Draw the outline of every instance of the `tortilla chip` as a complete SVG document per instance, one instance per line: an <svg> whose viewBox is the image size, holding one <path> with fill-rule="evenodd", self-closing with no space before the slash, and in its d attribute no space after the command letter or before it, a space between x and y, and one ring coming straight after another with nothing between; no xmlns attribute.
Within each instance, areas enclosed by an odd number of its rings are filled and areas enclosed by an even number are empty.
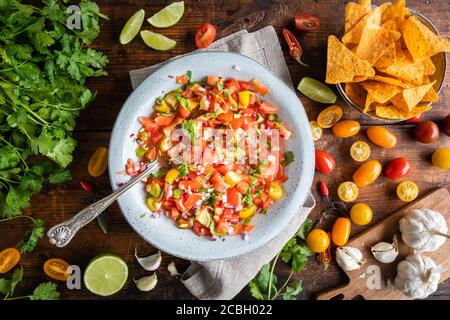
<svg viewBox="0 0 450 320"><path fill-rule="evenodd" d="M405 6L405 0L397 0L395 3L385 9L383 13L381 18L381 22L384 23L389 20L393 20L397 26L397 30L400 30L400 27L403 23L405 16L406 11Z"/></svg>
<svg viewBox="0 0 450 320"><path fill-rule="evenodd" d="M367 92L360 86L356 84L350 83L346 83L345 86L345 92L348 98L362 110L364 108L366 100Z"/></svg>
<svg viewBox="0 0 450 320"><path fill-rule="evenodd" d="M404 53L402 48L401 41L397 41L396 44L396 60L404 60L406 57Z"/></svg>
<svg viewBox="0 0 450 320"><path fill-rule="evenodd" d="M421 100L421 102L427 103L432 102L438 102L440 98L439 97L439 96L434 88L435 87L431 87L430 89L424 96Z"/></svg>
<svg viewBox="0 0 450 320"><path fill-rule="evenodd" d="M396 46L394 42L389 48L377 61L374 66L375 68L380 69L386 68L395 63L396 59Z"/></svg>
<svg viewBox="0 0 450 320"><path fill-rule="evenodd" d="M392 20L388 20L383 23L382 23L381 27L391 31L397 31L397 29L395 21L391 19Z"/></svg>
<svg viewBox="0 0 450 320"><path fill-rule="evenodd" d="M353 83L357 83L362 82L367 80L369 78L366 76L355 76L352 81Z"/></svg>
<svg viewBox="0 0 450 320"><path fill-rule="evenodd" d="M391 99L392 104L398 109L403 112L408 113L412 111L415 106L417 106L433 85L434 85L435 81L434 82L424 85L411 88L405 89L400 93Z"/></svg>
<svg viewBox="0 0 450 320"><path fill-rule="evenodd" d="M425 26L418 24L421 24L418 19L411 15L403 24L401 32L402 32L403 39L414 61L416 61L424 56L428 52L430 48L430 44L426 35L423 31Z"/></svg>
<svg viewBox="0 0 450 320"><path fill-rule="evenodd" d="M360 4L353 2L348 2L345 7L345 33L346 33L352 28L369 12L368 8L360 5Z"/></svg>
<svg viewBox="0 0 450 320"><path fill-rule="evenodd" d="M425 52L423 56L430 57L440 52L450 52L450 42L440 37L431 30L414 16L410 16L407 20L409 21L411 20L420 31L421 35L425 38L429 45L427 52Z"/></svg>
<svg viewBox="0 0 450 320"><path fill-rule="evenodd" d="M374 75L376 76L369 78L372 80L389 84L403 88L407 88L408 86L403 82L402 81L395 78L392 78L379 75Z"/></svg>
<svg viewBox="0 0 450 320"><path fill-rule="evenodd" d="M423 62L424 66L424 75L427 76L432 75L436 72L436 68L434 64L431 59L432 58L426 57L428 58L424 58Z"/></svg>
<svg viewBox="0 0 450 320"><path fill-rule="evenodd" d="M422 84L427 84L431 82L431 80L430 76L426 75L424 75Z"/></svg>
<svg viewBox="0 0 450 320"><path fill-rule="evenodd" d="M397 59L395 63L386 68L380 68L379 70L382 72L392 76L396 78L410 82L415 85L421 85L423 80L424 72L424 67L423 62L419 61L415 63L409 59L404 58L406 59L400 60Z"/></svg>
<svg viewBox="0 0 450 320"><path fill-rule="evenodd" d="M392 120L403 120L411 118L416 116L424 112L431 110L433 108L430 106L422 105L414 107L410 112L403 112L397 109L392 105L375 105L375 112L376 116L382 118Z"/></svg>
<svg viewBox="0 0 450 320"><path fill-rule="evenodd" d="M367 94L365 103L364 107L363 112L368 112L374 109L372 106L376 101L374 99L370 94Z"/></svg>
<svg viewBox="0 0 450 320"><path fill-rule="evenodd" d="M326 76L326 83L333 84L344 82L351 82L355 76L365 76L370 77L374 75L375 73L374 69L369 66L368 62L362 60L357 57L334 36L330 35L328 39L327 67Z"/></svg>
<svg viewBox="0 0 450 320"><path fill-rule="evenodd" d="M360 84L365 89L375 102L383 104L388 102L392 98L403 90L397 86L392 85L381 82L373 81L366 81Z"/></svg>
<svg viewBox="0 0 450 320"><path fill-rule="evenodd" d="M370 10L370 8L372 4L371 5L371 0L359 0L359 5L361 5L363 7L368 8L366 9Z"/></svg>

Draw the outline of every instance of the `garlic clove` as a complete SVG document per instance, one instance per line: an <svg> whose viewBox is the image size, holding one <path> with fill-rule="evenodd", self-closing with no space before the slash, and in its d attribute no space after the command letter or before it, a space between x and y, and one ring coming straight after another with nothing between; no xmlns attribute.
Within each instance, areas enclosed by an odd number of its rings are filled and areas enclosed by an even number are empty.
<svg viewBox="0 0 450 320"><path fill-rule="evenodd" d="M398 244L396 235L394 235L393 242L391 243L383 242L379 242L372 247L371 251L373 255L376 260L382 263L392 263L397 257L399 253L398 250Z"/></svg>
<svg viewBox="0 0 450 320"><path fill-rule="evenodd" d="M162 260L161 252L159 251L155 254L145 257L139 257L137 254L137 246L135 249L135 256L138 262L145 270L150 271L154 271L159 268L160 265Z"/></svg>
<svg viewBox="0 0 450 320"><path fill-rule="evenodd" d="M150 276L146 276L134 281L136 285L136 286L140 291L147 292L153 290L156 286L158 281L157 277L156 272Z"/></svg>
<svg viewBox="0 0 450 320"><path fill-rule="evenodd" d="M177 269L175 264L172 260L172 262L170 262L168 266L168 270L171 276L180 276L180 274Z"/></svg>
<svg viewBox="0 0 450 320"><path fill-rule="evenodd" d="M345 271L350 271L358 269L366 262L366 258L365 260L360 250L356 248L348 246L344 246L336 248L336 260L339 266Z"/></svg>

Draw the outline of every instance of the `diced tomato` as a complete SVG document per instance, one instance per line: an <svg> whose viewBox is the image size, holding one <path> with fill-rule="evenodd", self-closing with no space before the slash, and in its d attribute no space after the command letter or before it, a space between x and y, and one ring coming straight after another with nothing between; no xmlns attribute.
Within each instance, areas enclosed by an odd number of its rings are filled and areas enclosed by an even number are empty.
<svg viewBox="0 0 450 320"><path fill-rule="evenodd" d="M190 113L187 108L183 107L185 106L180 105L179 108L180 116L185 119L189 117Z"/></svg>
<svg viewBox="0 0 450 320"><path fill-rule="evenodd" d="M253 86L260 94L265 95L269 92L268 88L262 84L259 80L255 79L251 80L251 82Z"/></svg>
<svg viewBox="0 0 450 320"><path fill-rule="evenodd" d="M246 225L243 226L243 231L250 232L254 230L254 225L250 224Z"/></svg>
<svg viewBox="0 0 450 320"><path fill-rule="evenodd" d="M236 185L236 189L241 193L244 194L246 193L249 187L249 184L246 182L242 181L240 182Z"/></svg>
<svg viewBox="0 0 450 320"><path fill-rule="evenodd" d="M229 188L227 191L227 202L235 207L237 207L241 205L241 193L236 189L238 188Z"/></svg>
<svg viewBox="0 0 450 320"><path fill-rule="evenodd" d="M157 132L151 136L151 141L152 139L153 144L155 144L163 137L163 133L159 132Z"/></svg>
<svg viewBox="0 0 450 320"><path fill-rule="evenodd" d="M181 189L186 190L187 190L190 188L191 191L195 192L199 190L202 186L202 184L197 180L182 180L184 181L180 181L178 185Z"/></svg>
<svg viewBox="0 0 450 320"><path fill-rule="evenodd" d="M262 207L264 209L268 208L273 204L273 200L272 200L269 198L265 200Z"/></svg>
<svg viewBox="0 0 450 320"><path fill-rule="evenodd" d="M209 228L208 228L200 223L196 220L193 223L193 224L192 228L195 234L200 237L203 236L211 236L211 232L210 232Z"/></svg>
<svg viewBox="0 0 450 320"><path fill-rule="evenodd" d="M177 209L181 212L185 212L189 210L184 206L183 199L181 196L180 198L175 200L175 202Z"/></svg>
<svg viewBox="0 0 450 320"><path fill-rule="evenodd" d="M158 127L152 119L145 117L139 117L138 119L141 124L144 128L145 131L152 131L158 128Z"/></svg>
<svg viewBox="0 0 450 320"><path fill-rule="evenodd" d="M216 231L219 233L223 234L227 234L228 232L228 224L224 221L219 221L219 222L216 226Z"/></svg>
<svg viewBox="0 0 450 320"><path fill-rule="evenodd" d="M200 199L201 201L201 199L203 195L202 193L192 193L183 203L184 205L187 210L191 209Z"/></svg>
<svg viewBox="0 0 450 320"><path fill-rule="evenodd" d="M126 165L126 173L131 176L134 175L136 175L138 173L136 169L136 165L132 159L128 159Z"/></svg>
<svg viewBox="0 0 450 320"><path fill-rule="evenodd" d="M228 111L230 112L223 113L218 116L217 119L223 123L226 124L230 123L233 119L234 113L232 111Z"/></svg>
<svg viewBox="0 0 450 320"><path fill-rule="evenodd" d="M229 90L230 94L233 94L237 92L241 91L241 88L237 80L232 78L225 81L225 88Z"/></svg>
<svg viewBox="0 0 450 320"><path fill-rule="evenodd" d="M243 226L240 224L236 224L232 226L233 228L233 233L231 234L236 235L243 233L242 232Z"/></svg>
<svg viewBox="0 0 450 320"><path fill-rule="evenodd" d="M180 213L177 209L178 208L172 208L169 214L169 218L172 220L176 220L179 217Z"/></svg>
<svg viewBox="0 0 450 320"><path fill-rule="evenodd" d="M251 106L255 104L257 98L256 94L251 94L250 97L249 101L249 105Z"/></svg>
<svg viewBox="0 0 450 320"><path fill-rule="evenodd" d="M166 126L170 125L174 119L174 116L156 116L154 120L155 124L160 127L163 126L165 127Z"/></svg>
<svg viewBox="0 0 450 320"><path fill-rule="evenodd" d="M151 161L155 160L156 156L156 149L155 147L151 147L146 153L144 157L148 160Z"/></svg>
<svg viewBox="0 0 450 320"><path fill-rule="evenodd" d="M207 80L207 84L210 86L215 87L217 82L220 82L221 80L221 78L216 76L208 76Z"/></svg>
<svg viewBox="0 0 450 320"><path fill-rule="evenodd" d="M278 109L265 101L264 101L260 104L259 111L260 113L265 114L274 114L278 113Z"/></svg>
<svg viewBox="0 0 450 320"><path fill-rule="evenodd" d="M210 175L212 176L216 171L216 169L211 165L209 165L205 167L204 174L206 175Z"/></svg>
<svg viewBox="0 0 450 320"><path fill-rule="evenodd" d="M220 192L225 192L227 187L227 185L222 176L217 172L216 172L212 175L211 180L212 184L214 189Z"/></svg>
<svg viewBox="0 0 450 320"><path fill-rule="evenodd" d="M189 80L187 76L185 75L180 75L182 76L177 76L176 79L176 83L179 84L187 84Z"/></svg>
<svg viewBox="0 0 450 320"><path fill-rule="evenodd" d="M247 81L239 81L239 85L241 86L242 90L249 90L251 87L251 83Z"/></svg>
<svg viewBox="0 0 450 320"><path fill-rule="evenodd" d="M244 115L248 114L249 115L254 114L255 110L251 108L246 108L241 110L241 114Z"/></svg>
<svg viewBox="0 0 450 320"><path fill-rule="evenodd" d="M235 165L233 164L229 164L225 165L226 164L217 166L217 171L223 175L224 175L230 171L233 171L235 169Z"/></svg>
<svg viewBox="0 0 450 320"><path fill-rule="evenodd" d="M280 137L284 139L284 140L288 140L292 135L292 131L286 128L284 125L280 124L279 123L278 128L280 131Z"/></svg>
<svg viewBox="0 0 450 320"><path fill-rule="evenodd" d="M233 130L237 130L237 129L241 128L243 121L242 117L238 117L240 118L233 118L231 121L231 127Z"/></svg>
<svg viewBox="0 0 450 320"><path fill-rule="evenodd" d="M196 83L196 84L193 85L191 89L193 93L197 95L201 95L206 94L207 90L203 87Z"/></svg>
<svg viewBox="0 0 450 320"><path fill-rule="evenodd" d="M188 98L188 99L193 97L193 92L190 90L186 90L181 93L181 94L184 98Z"/></svg>

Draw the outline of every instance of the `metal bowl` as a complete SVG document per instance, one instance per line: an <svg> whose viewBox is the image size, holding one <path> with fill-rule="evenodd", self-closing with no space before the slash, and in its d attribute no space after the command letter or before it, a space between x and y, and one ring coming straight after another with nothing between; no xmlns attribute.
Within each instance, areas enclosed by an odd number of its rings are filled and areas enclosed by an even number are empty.
<svg viewBox="0 0 450 320"><path fill-rule="evenodd" d="M442 52L430 57L436 68L436 72L430 77L431 81L437 80L434 86L437 93L439 94L444 83L445 79L447 64L447 59L445 53ZM380 118L372 114L366 113L361 110L347 95L345 92L344 83L340 83L336 85L338 91L345 102L364 116L371 119L371 120L375 120L381 123L389 124L398 123L407 119L399 120L392 120ZM440 35L438 31L431 21L423 15L413 10L408 9L410 13L416 17L436 34ZM342 37L343 33L342 31L339 37ZM426 104L427 106L432 104L431 102Z"/></svg>

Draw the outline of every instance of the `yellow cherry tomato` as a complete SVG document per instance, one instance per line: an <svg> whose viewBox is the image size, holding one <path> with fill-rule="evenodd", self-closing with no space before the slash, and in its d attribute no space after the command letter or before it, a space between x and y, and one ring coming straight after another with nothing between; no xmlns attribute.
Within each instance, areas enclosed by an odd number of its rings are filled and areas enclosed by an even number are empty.
<svg viewBox="0 0 450 320"><path fill-rule="evenodd" d="M94 153L91 157L88 163L88 173L93 177L98 177L100 176L106 171L107 167L107 161L108 149L104 147L98 147Z"/></svg>
<svg viewBox="0 0 450 320"><path fill-rule="evenodd" d="M335 136L339 138L347 138L356 135L360 130L360 126L359 122L352 120L343 120L338 122L333 126L332 131Z"/></svg>
<svg viewBox="0 0 450 320"><path fill-rule="evenodd" d="M231 171L230 171L225 174L224 179L227 184L231 186L233 186L239 183L242 179L241 175L235 172Z"/></svg>
<svg viewBox="0 0 450 320"><path fill-rule="evenodd" d="M283 190L279 183L275 183L277 182L272 182L270 185L269 190L269 194L268 192L269 197L273 200L279 200L283 195Z"/></svg>
<svg viewBox="0 0 450 320"><path fill-rule="evenodd" d="M337 246L343 246L347 243L350 236L351 228L351 222L349 218L344 217L341 217L337 218L332 228L331 236L332 238L332 242Z"/></svg>
<svg viewBox="0 0 450 320"><path fill-rule="evenodd" d="M172 184L177 179L180 174L180 171L178 169L174 168L172 168L166 173L165 180L167 183Z"/></svg>
<svg viewBox="0 0 450 320"><path fill-rule="evenodd" d="M405 181L400 183L397 187L397 194L401 201L408 202L415 200L417 198L419 189L417 185L413 182L409 181Z"/></svg>
<svg viewBox="0 0 450 320"><path fill-rule="evenodd" d="M369 185L375 181L380 175L382 171L382 167L380 163L378 161L374 160L370 160L361 165L354 173L353 176L353 180L359 188L360 187L365 187Z"/></svg>
<svg viewBox="0 0 450 320"><path fill-rule="evenodd" d="M350 154L353 160L360 162L366 161L370 156L371 152L370 146L365 142L363 141L357 141L352 144L352 145L350 149Z"/></svg>
<svg viewBox="0 0 450 320"><path fill-rule="evenodd" d="M334 125L342 118L343 112L342 108L341 108L337 105L333 105L329 107L328 107L321 112L320 113L317 119L318 125L322 128L330 128Z"/></svg>
<svg viewBox="0 0 450 320"><path fill-rule="evenodd" d="M307 237L306 241L308 246L313 252L318 253L324 252L328 247L330 242L330 240L328 234L323 230L318 228L316 229L311 230Z"/></svg>
<svg viewBox="0 0 450 320"><path fill-rule="evenodd" d="M338 195L341 200L345 202L351 202L357 199L359 192L358 186L353 182L349 181L340 184L338 188Z"/></svg>
<svg viewBox="0 0 450 320"><path fill-rule="evenodd" d="M256 210L256 207L253 205L252 205L248 207L239 211L239 216L244 219L248 218L254 214Z"/></svg>
<svg viewBox="0 0 450 320"><path fill-rule="evenodd" d="M311 121L309 122L312 136L314 141L318 141L322 136L323 132L322 128L320 127L317 121Z"/></svg>
<svg viewBox="0 0 450 320"><path fill-rule="evenodd" d="M249 91L243 91L239 92L239 104L243 107L247 107L249 105L250 101L250 96L255 93Z"/></svg>
<svg viewBox="0 0 450 320"><path fill-rule="evenodd" d="M435 151L434 152L432 156L432 161L433 165L439 168L444 169L450 169L450 149L448 148L440 148Z"/></svg>
<svg viewBox="0 0 450 320"><path fill-rule="evenodd" d="M377 126L372 126L374 127L370 127L367 131L367 134L370 140L375 144L383 148L389 149L395 147L397 140L396 136L390 131L387 129L383 127Z"/></svg>
<svg viewBox="0 0 450 320"><path fill-rule="evenodd" d="M53 258L46 261L43 268L46 275L56 280L61 281L66 281L69 277L70 276L69 271L69 263L61 259L57 258Z"/></svg>
<svg viewBox="0 0 450 320"><path fill-rule="evenodd" d="M21 255L19 251L15 248L7 248L0 252L0 274L3 274L8 272L16 266L19 262L21 258Z"/></svg>
<svg viewBox="0 0 450 320"><path fill-rule="evenodd" d="M350 217L353 223L357 225L366 225L371 222L373 216L372 209L367 205L363 203L355 203L357 204L353 205L350 211Z"/></svg>
<svg viewBox="0 0 450 320"><path fill-rule="evenodd" d="M161 206L161 201L160 203L157 199L149 197L147 200L147 205L149 209L153 212L155 212L159 210Z"/></svg>

